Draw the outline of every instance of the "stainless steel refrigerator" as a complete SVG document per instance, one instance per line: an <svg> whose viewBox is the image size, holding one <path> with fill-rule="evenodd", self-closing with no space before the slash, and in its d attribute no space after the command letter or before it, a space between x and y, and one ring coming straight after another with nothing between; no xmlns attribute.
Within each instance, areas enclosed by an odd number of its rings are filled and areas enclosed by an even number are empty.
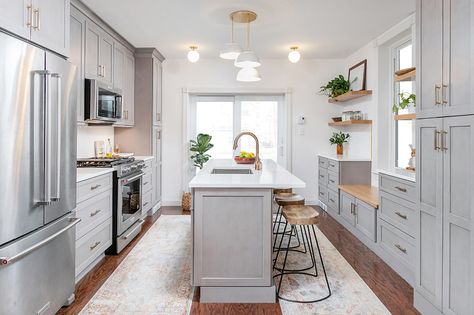
<svg viewBox="0 0 474 315"><path fill-rule="evenodd" d="M67 61L55 55L4 33L0 31L0 165L2 169L0 183L0 314L54 314L63 304L72 302L74 298L75 250L75 226L78 222L70 212L76 207L76 132L76 68Z"/></svg>

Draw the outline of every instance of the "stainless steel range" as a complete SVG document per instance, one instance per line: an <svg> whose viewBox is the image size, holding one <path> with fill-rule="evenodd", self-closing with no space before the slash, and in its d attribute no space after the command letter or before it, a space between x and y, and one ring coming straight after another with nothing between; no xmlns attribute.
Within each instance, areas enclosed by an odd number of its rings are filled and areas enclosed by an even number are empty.
<svg viewBox="0 0 474 315"><path fill-rule="evenodd" d="M108 254L117 254L131 242L141 230L143 222L140 218L142 214L142 181L144 161L140 160L136 160L132 158L109 159L105 158L97 159L78 159L77 164L78 167L85 167L114 168L113 177L113 245L105 252Z"/></svg>

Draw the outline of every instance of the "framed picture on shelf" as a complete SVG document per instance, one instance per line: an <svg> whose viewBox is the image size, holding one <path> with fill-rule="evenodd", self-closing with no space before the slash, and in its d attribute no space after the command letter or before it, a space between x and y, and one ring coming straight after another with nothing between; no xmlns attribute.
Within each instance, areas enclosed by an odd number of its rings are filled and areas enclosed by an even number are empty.
<svg viewBox="0 0 474 315"><path fill-rule="evenodd" d="M367 59L366 59L349 68L348 79L350 83L350 90L355 91L367 90L366 89L366 79L367 63Z"/></svg>

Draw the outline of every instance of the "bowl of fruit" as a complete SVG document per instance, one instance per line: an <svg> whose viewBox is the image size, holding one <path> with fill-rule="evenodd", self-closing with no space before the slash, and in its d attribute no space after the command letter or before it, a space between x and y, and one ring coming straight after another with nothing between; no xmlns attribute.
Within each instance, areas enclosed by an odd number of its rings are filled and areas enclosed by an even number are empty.
<svg viewBox="0 0 474 315"><path fill-rule="evenodd" d="M254 153L250 152L241 151L240 154L240 155L234 157L235 162L238 164L254 164L255 162L255 157Z"/></svg>

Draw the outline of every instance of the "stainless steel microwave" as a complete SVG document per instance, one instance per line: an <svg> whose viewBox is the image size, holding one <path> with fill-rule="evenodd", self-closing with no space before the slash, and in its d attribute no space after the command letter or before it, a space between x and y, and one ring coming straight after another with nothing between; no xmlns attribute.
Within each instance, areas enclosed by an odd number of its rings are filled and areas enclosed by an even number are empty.
<svg viewBox="0 0 474 315"><path fill-rule="evenodd" d="M111 88L97 80L89 79L85 79L85 105L84 116L86 123L97 124L112 124L122 118L122 96L120 90Z"/></svg>

